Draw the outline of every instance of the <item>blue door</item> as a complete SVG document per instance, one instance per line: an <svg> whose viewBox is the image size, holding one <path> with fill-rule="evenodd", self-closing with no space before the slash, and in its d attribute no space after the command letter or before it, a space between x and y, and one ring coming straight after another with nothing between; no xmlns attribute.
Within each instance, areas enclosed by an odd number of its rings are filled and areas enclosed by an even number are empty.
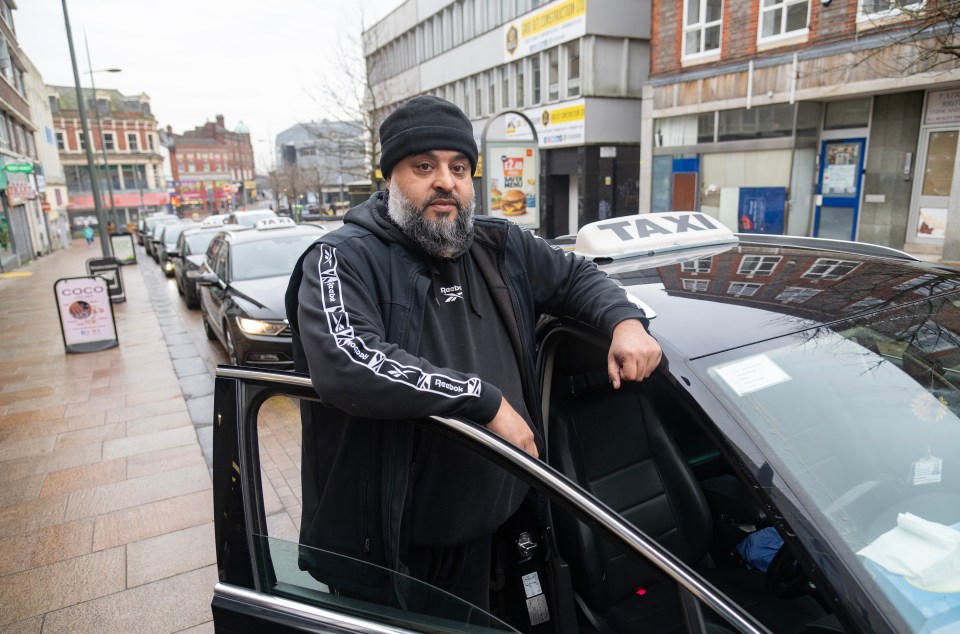
<svg viewBox="0 0 960 634"><path fill-rule="evenodd" d="M813 233L814 237L848 240L855 240L860 204L865 143L866 138L823 141L821 150L818 192L820 199L816 208Z"/></svg>

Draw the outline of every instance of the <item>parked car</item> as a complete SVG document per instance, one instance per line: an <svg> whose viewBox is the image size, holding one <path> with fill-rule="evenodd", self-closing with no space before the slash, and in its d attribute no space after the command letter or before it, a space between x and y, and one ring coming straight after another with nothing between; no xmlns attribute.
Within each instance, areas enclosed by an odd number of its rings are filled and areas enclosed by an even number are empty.
<svg viewBox="0 0 960 634"><path fill-rule="evenodd" d="M170 255L171 252L176 252L177 243L180 233L197 225L193 220L183 220L180 222L163 225L163 231L161 232L160 239L156 246L158 250L158 256L157 260L166 277L174 277L174 262Z"/></svg>
<svg viewBox="0 0 960 634"><path fill-rule="evenodd" d="M161 246L161 239L165 226L169 224L179 224L183 220L177 216L166 216L160 218L153 226L149 233L144 239L144 247L146 252L155 262L159 263L159 253Z"/></svg>
<svg viewBox="0 0 960 634"><path fill-rule="evenodd" d="M149 255L150 246L149 241L155 227L159 223L171 222L179 220L179 217L173 214L159 213L161 214L154 214L140 220L137 232L137 237L138 243L146 249Z"/></svg>
<svg viewBox="0 0 960 634"><path fill-rule="evenodd" d="M226 223L235 224L243 226L254 226L259 220L278 218L277 214L268 209L257 210L235 211L228 215Z"/></svg>
<svg viewBox="0 0 960 634"><path fill-rule="evenodd" d="M232 364L291 369L293 365L291 338L284 307L284 295L289 277L298 258L307 247L323 233L323 229L310 225L298 225L290 219L274 217L260 220L254 227L231 228L220 232L211 241L197 279L200 289L200 301L205 331L209 340L220 340Z"/></svg>
<svg viewBox="0 0 960 634"><path fill-rule="evenodd" d="M175 251L167 254L173 260L174 274L178 289L178 293L183 297L187 307L191 309L199 309L199 291L196 278L204 261L206 251L215 235L221 231L238 228L238 225L226 225L222 221L226 219L225 215L219 218L207 218L196 226L185 230L180 234Z"/></svg>
<svg viewBox="0 0 960 634"><path fill-rule="evenodd" d="M574 320L546 318L538 329L538 366L546 453L537 461L472 422L440 418L418 421L502 465L540 491L495 537L491 609L485 612L403 575L296 543L297 499L287 509L268 498L260 466L275 459L258 446L258 434L283 423L283 438L299 438L298 409L283 398L317 401L309 376L223 367L218 370L214 407L214 513L219 575L212 606L217 632L249 632L283 626L284 631L779 632L946 632L960 628L960 579L952 566L960 533L960 281L960 271L920 261L894 249L838 241L731 233L705 214L668 212L604 220L581 228L573 254L593 259L646 312L665 359L650 379L613 390L606 375L608 336Z"/></svg>

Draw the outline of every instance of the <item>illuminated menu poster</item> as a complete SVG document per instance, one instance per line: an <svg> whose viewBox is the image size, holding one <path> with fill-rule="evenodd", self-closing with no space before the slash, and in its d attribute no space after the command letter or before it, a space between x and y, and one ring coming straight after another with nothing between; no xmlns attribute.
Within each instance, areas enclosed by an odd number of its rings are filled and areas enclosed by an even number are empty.
<svg viewBox="0 0 960 634"><path fill-rule="evenodd" d="M485 193L486 207L490 216L506 218L528 228L539 228L539 153L536 146L532 144L512 143L508 144L488 143L484 168L488 172L487 189Z"/></svg>
<svg viewBox="0 0 960 634"><path fill-rule="evenodd" d="M108 349L118 345L114 316L107 281L98 276L59 279L55 284L54 289L66 351L71 353L92 352Z"/></svg>

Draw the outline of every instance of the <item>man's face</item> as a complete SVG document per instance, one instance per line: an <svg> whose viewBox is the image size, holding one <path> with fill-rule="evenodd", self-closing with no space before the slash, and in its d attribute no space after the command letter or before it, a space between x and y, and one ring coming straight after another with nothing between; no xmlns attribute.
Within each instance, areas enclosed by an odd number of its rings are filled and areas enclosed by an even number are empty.
<svg viewBox="0 0 960 634"><path fill-rule="evenodd" d="M475 203L470 162L463 154L453 151L432 151L407 157L395 165L387 182L389 190L388 205L389 215L406 234L434 257L448 257L464 248L471 227Z"/></svg>
<svg viewBox="0 0 960 634"><path fill-rule="evenodd" d="M460 152L444 150L437 150L406 157L395 165L387 182L389 187L394 182L406 198L417 207L422 209L427 221L445 220L452 223L461 207L473 199L474 193L470 160Z"/></svg>

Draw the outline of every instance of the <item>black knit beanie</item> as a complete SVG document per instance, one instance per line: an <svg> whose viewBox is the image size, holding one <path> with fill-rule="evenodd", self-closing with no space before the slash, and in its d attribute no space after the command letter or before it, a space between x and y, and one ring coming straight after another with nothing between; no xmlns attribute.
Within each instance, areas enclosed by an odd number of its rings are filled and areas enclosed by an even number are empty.
<svg viewBox="0 0 960 634"><path fill-rule="evenodd" d="M384 178L388 178L394 166L402 159L411 155L435 150L461 151L470 161L472 173L476 171L478 150L473 134L473 126L465 114L455 105L447 101L433 96L425 95L410 99L395 110L384 120L379 129L381 147L380 168Z"/></svg>

